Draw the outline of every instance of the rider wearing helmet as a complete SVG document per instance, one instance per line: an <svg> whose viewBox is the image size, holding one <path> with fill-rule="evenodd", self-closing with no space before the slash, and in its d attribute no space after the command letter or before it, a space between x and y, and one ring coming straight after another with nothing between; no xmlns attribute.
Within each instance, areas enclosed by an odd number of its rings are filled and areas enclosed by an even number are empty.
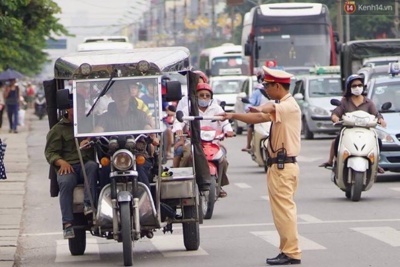
<svg viewBox="0 0 400 267"><path fill-rule="evenodd" d="M246 105L246 110L248 110L248 106L259 106L265 103L268 99L263 95L264 87L261 83L257 83L254 88L253 92L250 97L249 99L249 103L250 104ZM251 151L251 145L254 129L254 124L248 124L247 127L247 132L246 147L240 151L249 152Z"/></svg>
<svg viewBox="0 0 400 267"><path fill-rule="evenodd" d="M182 97L182 98L179 102L176 108L176 110L183 110L184 108L188 103L188 96L187 94ZM199 76L198 83L208 83L208 78L203 72L199 70L196 70L192 72L195 73Z"/></svg>
<svg viewBox="0 0 400 267"><path fill-rule="evenodd" d="M222 107L218 105L216 101L213 100L213 90L209 84L205 83L198 83L196 90L197 101L199 110L199 116L215 116L224 113ZM233 137L234 135L232 127L228 121L221 121L201 120L200 123L201 127L209 126L216 130L224 132L227 137ZM189 154L182 151L182 155L174 154L174 165L179 163L179 166L183 167L187 165L189 159L191 159L190 153L190 149L182 148L187 152L189 152ZM175 120L172 131L176 133L177 136L183 136L183 130L185 127L185 122L180 122L177 120ZM220 165L223 169L223 175L221 183L221 186L228 185L229 183L226 173L227 168L228 164L226 160ZM187 105L182 111L185 117L189 115L188 107ZM176 151L179 151L179 145L183 146L184 142L182 143L176 143L174 147ZM225 191L221 189L220 193L220 197L224 197L227 195ZM186 146L190 148L190 145Z"/></svg>
<svg viewBox="0 0 400 267"><path fill-rule="evenodd" d="M367 112L372 115L376 116L378 118L378 122L382 127L386 128L386 123L376 107L373 101L365 96L365 90L364 79L361 75L352 74L346 79L345 84L345 90L341 102L340 106L336 107L332 112L331 120L335 123L339 122L340 118L347 112L351 112L355 111L360 110ZM328 161L318 166L321 167L329 167L333 166L333 162L334 158L337 154L338 147L339 143L339 134L331 144L330 154ZM380 166L378 169L379 174L385 172ZM378 139L380 149L381 147L381 141L382 140Z"/></svg>

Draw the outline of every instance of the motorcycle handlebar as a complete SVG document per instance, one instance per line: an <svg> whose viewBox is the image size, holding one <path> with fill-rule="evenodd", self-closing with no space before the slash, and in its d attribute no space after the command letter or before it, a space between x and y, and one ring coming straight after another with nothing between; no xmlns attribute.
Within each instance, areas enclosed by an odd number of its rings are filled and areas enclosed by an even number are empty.
<svg viewBox="0 0 400 267"><path fill-rule="evenodd" d="M184 116L183 112L181 111L177 111L176 113L176 117L179 122L189 121L198 120L223 120L223 117L221 116Z"/></svg>

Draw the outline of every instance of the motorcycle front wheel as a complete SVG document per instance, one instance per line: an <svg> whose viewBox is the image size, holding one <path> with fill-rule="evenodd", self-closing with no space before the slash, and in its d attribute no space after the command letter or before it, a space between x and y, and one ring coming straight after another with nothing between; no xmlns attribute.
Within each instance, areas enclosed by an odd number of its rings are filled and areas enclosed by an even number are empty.
<svg viewBox="0 0 400 267"><path fill-rule="evenodd" d="M121 227L121 234L123 246L123 252L124 266L132 266L133 261L132 240L132 225L131 214L130 203L128 202L121 202L120 205Z"/></svg>
<svg viewBox="0 0 400 267"><path fill-rule="evenodd" d="M364 174L365 173L352 170L351 169L352 180L353 182L351 186L351 200L355 202L359 201L361 197L361 194L363 190L363 182Z"/></svg>
<svg viewBox="0 0 400 267"><path fill-rule="evenodd" d="M211 178L210 184L210 188L208 194L208 195L202 196L203 199L203 196L205 200L203 203L202 210L204 219L210 219L212 218L215 202L217 198L216 176L212 175Z"/></svg>

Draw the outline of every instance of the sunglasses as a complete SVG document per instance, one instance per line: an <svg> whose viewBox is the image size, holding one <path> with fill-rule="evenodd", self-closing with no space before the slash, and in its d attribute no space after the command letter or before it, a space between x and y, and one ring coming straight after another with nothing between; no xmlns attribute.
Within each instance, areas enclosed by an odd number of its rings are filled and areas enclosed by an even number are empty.
<svg viewBox="0 0 400 267"><path fill-rule="evenodd" d="M198 94L199 97L204 98L211 98L211 95L210 94L206 94L202 93L203 94Z"/></svg>
<svg viewBox="0 0 400 267"><path fill-rule="evenodd" d="M265 87L263 88L267 88L267 87L275 85L277 83L269 82L264 82L261 84Z"/></svg>
<svg viewBox="0 0 400 267"><path fill-rule="evenodd" d="M357 84L351 85L351 88L364 87L364 85L360 83L361 84Z"/></svg>

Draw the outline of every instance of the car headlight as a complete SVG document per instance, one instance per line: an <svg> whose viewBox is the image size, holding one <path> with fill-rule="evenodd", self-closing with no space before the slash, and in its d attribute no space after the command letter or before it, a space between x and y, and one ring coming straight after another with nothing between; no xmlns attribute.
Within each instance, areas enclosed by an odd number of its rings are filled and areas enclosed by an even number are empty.
<svg viewBox="0 0 400 267"><path fill-rule="evenodd" d="M394 140L390 134L382 130L378 129L376 129L376 131L379 139L380 138L382 141L382 143L394 143Z"/></svg>
<svg viewBox="0 0 400 267"><path fill-rule="evenodd" d="M118 151L113 155L112 162L114 168L119 170L124 171L129 170L133 165L134 157L132 153L130 151L126 150L121 150L119 151Z"/></svg>
<svg viewBox="0 0 400 267"><path fill-rule="evenodd" d="M309 110L315 115L329 116L330 115L329 112L322 108L315 106L309 106Z"/></svg>

